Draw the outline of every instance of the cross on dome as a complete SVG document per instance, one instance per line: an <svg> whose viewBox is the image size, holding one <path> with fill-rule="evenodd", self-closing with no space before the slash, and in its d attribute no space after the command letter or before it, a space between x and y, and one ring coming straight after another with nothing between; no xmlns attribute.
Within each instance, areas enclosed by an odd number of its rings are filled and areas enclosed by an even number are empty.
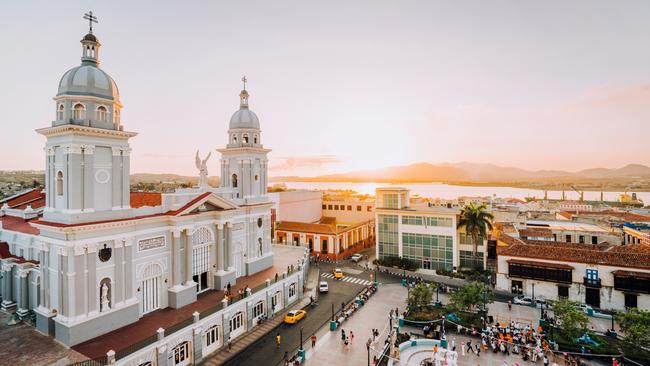
<svg viewBox="0 0 650 366"><path fill-rule="evenodd" d="M243 90L246 90L246 86L247 80L246 76L244 75L241 80L242 80L243 84Z"/></svg>
<svg viewBox="0 0 650 366"><path fill-rule="evenodd" d="M84 14L83 19L85 19L89 21L89 33L92 34L93 28L93 23L98 23L98 18L95 16L94 16L92 11L88 11L90 12Z"/></svg>

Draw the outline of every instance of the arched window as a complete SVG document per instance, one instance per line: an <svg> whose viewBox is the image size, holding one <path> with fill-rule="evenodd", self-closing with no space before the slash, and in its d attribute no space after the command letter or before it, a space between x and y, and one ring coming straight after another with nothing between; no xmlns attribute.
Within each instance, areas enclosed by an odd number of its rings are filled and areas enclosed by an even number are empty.
<svg viewBox="0 0 650 366"><path fill-rule="evenodd" d="M60 104L57 111L57 119L58 121L62 121L64 117L64 105L62 104Z"/></svg>
<svg viewBox="0 0 650 366"><path fill-rule="evenodd" d="M58 171L56 177L56 193L58 196L62 196L63 194L63 175L62 171Z"/></svg>
<svg viewBox="0 0 650 366"><path fill-rule="evenodd" d="M247 134L244 134L243 137L243 143L246 144L247 144L249 139Z"/></svg>
<svg viewBox="0 0 650 366"><path fill-rule="evenodd" d="M253 143L256 144L258 143L258 136L256 135L254 135Z"/></svg>
<svg viewBox="0 0 650 366"><path fill-rule="evenodd" d="M85 108L82 104L78 103L74 105L73 110L73 118L77 120L82 119L85 117Z"/></svg>
<svg viewBox="0 0 650 366"><path fill-rule="evenodd" d="M102 106L99 106L96 111L97 116L96 117L98 121L106 121L107 117L107 111L106 107Z"/></svg>
<svg viewBox="0 0 650 366"><path fill-rule="evenodd" d="M232 176L231 183L232 181L232 186L233 188L237 188L238 186L238 179L236 174L233 174Z"/></svg>
<svg viewBox="0 0 650 366"><path fill-rule="evenodd" d="M235 135L233 135L232 140L233 144L236 144L237 142L237 136Z"/></svg>

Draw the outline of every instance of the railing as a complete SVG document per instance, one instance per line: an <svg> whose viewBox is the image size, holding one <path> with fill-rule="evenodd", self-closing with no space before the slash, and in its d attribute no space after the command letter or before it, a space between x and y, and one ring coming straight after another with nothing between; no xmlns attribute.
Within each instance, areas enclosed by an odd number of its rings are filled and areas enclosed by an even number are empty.
<svg viewBox="0 0 650 366"><path fill-rule="evenodd" d="M69 366L103 366L108 364L107 356L102 356L94 359L90 359L73 363L68 365Z"/></svg>
<svg viewBox="0 0 650 366"><path fill-rule="evenodd" d="M129 346L119 350L115 354L115 359L118 360L127 356L148 346L156 342L158 338L157 333L151 336Z"/></svg>
<svg viewBox="0 0 650 366"><path fill-rule="evenodd" d="M177 323L176 323L169 327L165 329L165 336L168 336L177 332L188 326L194 322L194 318L193 317L189 317Z"/></svg>
<svg viewBox="0 0 650 366"><path fill-rule="evenodd" d="M594 279L594 278L583 277L584 283L585 286L590 287L595 287L600 288L601 286L601 279L599 278Z"/></svg>

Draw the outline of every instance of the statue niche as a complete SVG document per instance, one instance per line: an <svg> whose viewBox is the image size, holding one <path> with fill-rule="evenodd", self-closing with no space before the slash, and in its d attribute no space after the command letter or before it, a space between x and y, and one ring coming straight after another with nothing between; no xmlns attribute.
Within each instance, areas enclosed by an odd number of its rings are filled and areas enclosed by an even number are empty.
<svg viewBox="0 0 650 366"><path fill-rule="evenodd" d="M100 281L99 290L100 288L100 312L104 312L110 310L112 305L111 300L112 296L111 289L111 282L110 278L105 278Z"/></svg>

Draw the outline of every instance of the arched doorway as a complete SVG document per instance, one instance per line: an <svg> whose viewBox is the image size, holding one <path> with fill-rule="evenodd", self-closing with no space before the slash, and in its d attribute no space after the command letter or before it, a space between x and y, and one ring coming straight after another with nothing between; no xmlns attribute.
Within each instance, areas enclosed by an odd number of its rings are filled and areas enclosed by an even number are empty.
<svg viewBox="0 0 650 366"><path fill-rule="evenodd" d="M192 257L192 270L193 280L196 284L198 294L209 289L209 275L211 258L210 257L210 249L211 245L215 245L212 233L212 231L206 227L201 227L194 231L192 235L193 248Z"/></svg>
<svg viewBox="0 0 650 366"><path fill-rule="evenodd" d="M146 314L160 308L160 297L163 271L160 265L156 263L152 263L143 269L141 276L141 284L140 288L142 296L141 301L141 308L142 314Z"/></svg>

